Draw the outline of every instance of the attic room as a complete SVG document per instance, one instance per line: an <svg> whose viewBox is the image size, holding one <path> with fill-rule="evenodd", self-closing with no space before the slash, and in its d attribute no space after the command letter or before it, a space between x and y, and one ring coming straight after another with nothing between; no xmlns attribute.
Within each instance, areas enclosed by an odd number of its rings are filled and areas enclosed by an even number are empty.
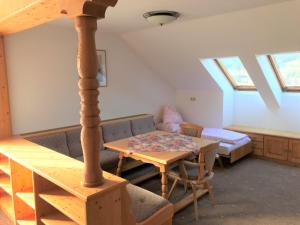
<svg viewBox="0 0 300 225"><path fill-rule="evenodd" d="M300 108L298 103L300 98L300 0L191 0L187 1L171 0L162 1L132 0L12 0L8 2L1 0L0 8L0 225L205 225L300 225L300 199L297 194L300 184Z"/></svg>

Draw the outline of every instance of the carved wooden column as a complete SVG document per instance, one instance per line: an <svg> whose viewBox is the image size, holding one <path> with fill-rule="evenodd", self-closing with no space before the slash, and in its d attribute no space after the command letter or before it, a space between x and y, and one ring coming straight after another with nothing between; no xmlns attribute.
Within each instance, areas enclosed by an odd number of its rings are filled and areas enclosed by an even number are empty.
<svg viewBox="0 0 300 225"><path fill-rule="evenodd" d="M100 134L99 129L100 119L99 115L100 111L98 107L98 99L99 93L98 89L99 85L96 78L97 74L97 61L95 41L95 34L97 27L97 18L88 16L80 16L75 18L76 29L78 33L78 52L77 65L80 79L78 84L80 90L79 92L81 100L81 118L80 122L82 126L81 139L85 164L85 168L83 186L92 187L100 185L103 181L102 172L100 165L99 155L100 143Z"/></svg>
<svg viewBox="0 0 300 225"><path fill-rule="evenodd" d="M115 6L118 0L82 0L78 1L70 0L58 0L61 13L65 14L69 17L73 19L75 18L75 24L78 35L78 56L77 61L80 80L79 81L79 92L81 100L81 118L80 122L82 126L81 137L85 168L84 174L83 185L89 187L94 187L100 185L103 181L102 171L100 165L100 152L99 152L101 141L99 128L100 120L100 111L98 107L98 101L99 93L98 88L99 84L96 78L98 69L96 52L95 35L97 28L97 20L105 17L106 9L110 6Z"/></svg>
<svg viewBox="0 0 300 225"><path fill-rule="evenodd" d="M11 128L11 123L10 108L9 104L8 85L6 69L5 52L4 45L4 41L2 36L0 36L0 139L5 138L11 136L12 133Z"/></svg>

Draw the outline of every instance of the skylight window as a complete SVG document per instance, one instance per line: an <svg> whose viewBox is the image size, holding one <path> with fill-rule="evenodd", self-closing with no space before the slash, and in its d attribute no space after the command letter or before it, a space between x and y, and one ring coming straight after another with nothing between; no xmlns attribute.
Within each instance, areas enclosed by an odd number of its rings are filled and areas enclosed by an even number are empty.
<svg viewBox="0 0 300 225"><path fill-rule="evenodd" d="M233 87L234 89L241 90L256 90L256 88L253 82L244 66L241 61L239 57L228 57L226 58L221 58L215 59L215 61L218 66L227 78Z"/></svg>
<svg viewBox="0 0 300 225"><path fill-rule="evenodd" d="M278 54L268 55L268 57L280 84L283 91L300 91L300 53L285 53L281 54Z"/></svg>

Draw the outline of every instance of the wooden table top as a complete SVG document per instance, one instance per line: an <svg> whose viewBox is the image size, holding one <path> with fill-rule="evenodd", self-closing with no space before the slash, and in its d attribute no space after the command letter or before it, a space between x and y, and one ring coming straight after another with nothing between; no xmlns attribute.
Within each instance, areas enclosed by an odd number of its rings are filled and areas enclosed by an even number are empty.
<svg viewBox="0 0 300 225"><path fill-rule="evenodd" d="M125 139L117 140L118 141L109 142L104 144L105 147L110 149L125 153L126 154L133 155L139 158L144 159L150 160L161 164L167 165L179 160L187 157L193 153L191 152L182 152L184 151L178 152L133 152L129 151L128 146L129 137ZM193 141L196 142L197 146L199 149L218 142L218 141L211 140L203 138L199 138L193 137ZM165 134L169 132L161 131L155 131L153 132L149 132L149 134Z"/></svg>

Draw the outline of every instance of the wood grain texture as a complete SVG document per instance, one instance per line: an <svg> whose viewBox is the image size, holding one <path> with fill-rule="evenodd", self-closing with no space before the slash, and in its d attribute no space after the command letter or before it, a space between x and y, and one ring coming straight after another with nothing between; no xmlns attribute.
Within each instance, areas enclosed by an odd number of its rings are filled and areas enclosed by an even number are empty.
<svg viewBox="0 0 300 225"><path fill-rule="evenodd" d="M287 160L288 158L288 154L289 148L288 139L284 138L269 136L265 136L264 139L264 156L276 159L283 160Z"/></svg>
<svg viewBox="0 0 300 225"><path fill-rule="evenodd" d="M84 167L83 163L61 154L18 137L12 138L0 141L0 153L12 159L21 165L29 169L60 187L85 201L103 194L112 189L118 188L119 185L123 185L127 181L121 178L105 172L103 174L106 181L103 185L93 188L86 188L79 184L83 173Z"/></svg>
<svg viewBox="0 0 300 225"><path fill-rule="evenodd" d="M10 159L11 175L11 181L13 193L12 199L13 199L14 210L15 216L15 220L29 220L34 221L35 219L35 210L33 191L33 176L32 171L22 166L14 161ZM25 196L21 194L27 193L26 197L24 198L20 198L20 196L17 196L17 193L20 193L22 197L24 197ZM32 196L29 200L28 195ZM28 193L31 193L31 195L29 194Z"/></svg>
<svg viewBox="0 0 300 225"><path fill-rule="evenodd" d="M104 18L106 9L110 6L114 6L117 2L117 0L12 0L6 1L2 0L0 10L0 34L4 35L17 32L42 24L61 17L66 14L70 17L75 18L76 16L85 15L92 16L98 18Z"/></svg>
<svg viewBox="0 0 300 225"><path fill-rule="evenodd" d="M128 142L129 138L125 138L127 139L123 139L111 142L105 143L104 146L111 149L116 151L123 152L124 156L133 158L137 160L140 160L146 163L150 163L159 167L161 165L167 165L189 156L193 153L189 152L130 152L128 149ZM216 141L203 138L199 138L193 137L193 141L197 144L197 148L201 148L213 143L216 143ZM162 131L154 131L150 133L157 134L165 134L168 132Z"/></svg>
<svg viewBox="0 0 300 225"><path fill-rule="evenodd" d="M291 162L300 164L300 140L289 140L289 149L288 160Z"/></svg>
<svg viewBox="0 0 300 225"><path fill-rule="evenodd" d="M231 152L230 157L230 162L233 163L238 160L253 152L253 146L252 142L250 142L245 145L244 145L237 149Z"/></svg>
<svg viewBox="0 0 300 225"><path fill-rule="evenodd" d="M45 201L73 220L79 224L85 224L86 218L85 206L85 202L79 199L67 192L61 189L47 191L38 195Z"/></svg>
<svg viewBox="0 0 300 225"><path fill-rule="evenodd" d="M277 137L283 137L287 138L300 139L300 133L283 131L271 129L262 128L258 128L245 126L236 125L232 125L225 128L226 129L241 132L246 133L250 133L263 135L267 135Z"/></svg>
<svg viewBox="0 0 300 225"><path fill-rule="evenodd" d="M100 111L98 107L99 85L97 78L97 72L98 66L96 53L95 34L97 27L97 20L95 17L81 16L75 19L76 28L78 35L78 47L77 66L79 74L79 93L81 101L81 108L80 112L81 116L80 121L82 127L81 134L81 142L84 159L84 170L83 185L87 187L94 187L103 183L102 171L100 165L99 153L100 145L100 132L99 128L100 120Z"/></svg>
<svg viewBox="0 0 300 225"><path fill-rule="evenodd" d="M41 221L46 225L78 225L78 224L74 222L67 217L60 213L55 213L48 215L41 218Z"/></svg>
<svg viewBox="0 0 300 225"><path fill-rule="evenodd" d="M5 57L5 53L4 40L3 36L0 36L0 139L9 137L12 134L11 125L10 105L9 102L8 85L7 74Z"/></svg>

